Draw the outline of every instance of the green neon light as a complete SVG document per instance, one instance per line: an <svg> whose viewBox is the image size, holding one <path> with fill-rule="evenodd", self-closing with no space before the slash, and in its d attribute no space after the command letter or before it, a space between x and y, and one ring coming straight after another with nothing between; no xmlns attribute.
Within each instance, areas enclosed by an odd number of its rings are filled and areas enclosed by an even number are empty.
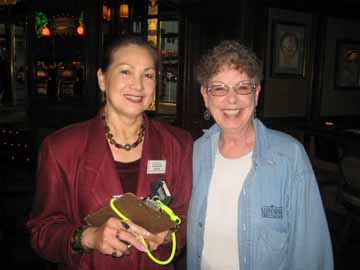
<svg viewBox="0 0 360 270"><path fill-rule="evenodd" d="M42 33L41 32L43 27L47 24L48 24L48 19L46 15L42 12L35 12L35 21L36 31L37 37L41 37L42 35Z"/></svg>

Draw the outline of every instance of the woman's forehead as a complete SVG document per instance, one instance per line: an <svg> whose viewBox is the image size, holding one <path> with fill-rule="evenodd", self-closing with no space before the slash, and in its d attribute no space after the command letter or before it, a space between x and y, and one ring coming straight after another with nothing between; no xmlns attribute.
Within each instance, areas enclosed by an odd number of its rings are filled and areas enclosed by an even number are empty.
<svg viewBox="0 0 360 270"><path fill-rule="evenodd" d="M116 48L114 49L112 55L112 63L122 63L134 65L143 65L147 67L145 68L149 68L154 67L155 63L153 58L150 52L144 47L137 45L129 44L131 45L120 46L122 47Z"/></svg>
<svg viewBox="0 0 360 270"><path fill-rule="evenodd" d="M230 74L234 75L238 75L240 77L248 77L248 75L246 71L239 66L235 65L223 65L221 66L220 66L217 72L213 74L212 78L219 76Z"/></svg>

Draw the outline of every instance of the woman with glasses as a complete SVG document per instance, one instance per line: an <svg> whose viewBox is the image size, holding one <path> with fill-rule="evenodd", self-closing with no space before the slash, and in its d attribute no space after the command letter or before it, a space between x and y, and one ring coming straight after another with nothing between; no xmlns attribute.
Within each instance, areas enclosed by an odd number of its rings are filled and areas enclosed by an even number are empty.
<svg viewBox="0 0 360 270"><path fill-rule="evenodd" d="M187 250L187 270L210 269L272 270L289 269L333 269L332 249L327 222L315 177L310 163L302 144L286 134L268 128L254 116L261 87L260 82L262 78L262 63L251 50L236 41L223 41L203 57L198 68L198 79L201 85L201 92L207 111L204 116L212 116L216 123L200 138L194 143L193 164L193 187L188 219Z"/></svg>

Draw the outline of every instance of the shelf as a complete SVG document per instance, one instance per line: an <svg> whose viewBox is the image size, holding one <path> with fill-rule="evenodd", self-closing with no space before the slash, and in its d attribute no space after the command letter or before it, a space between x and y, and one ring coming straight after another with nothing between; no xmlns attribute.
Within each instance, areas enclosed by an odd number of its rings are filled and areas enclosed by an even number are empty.
<svg viewBox="0 0 360 270"><path fill-rule="evenodd" d="M178 64L178 60L177 59L174 59L170 60L165 60L161 61L162 65L177 65Z"/></svg>
<svg viewBox="0 0 360 270"><path fill-rule="evenodd" d="M179 38L179 34L177 33L161 33L160 37L163 38Z"/></svg>
<svg viewBox="0 0 360 270"><path fill-rule="evenodd" d="M176 103L164 102L163 102L159 100L158 105L158 112L161 114L168 114L175 115L176 113Z"/></svg>
<svg viewBox="0 0 360 270"><path fill-rule="evenodd" d="M155 43L160 53L160 61L161 65L160 70L160 75L157 90L156 112L154 113L158 118L165 119L169 122L174 122L177 118L177 99L179 87L179 80L178 82L180 58L179 60L180 38L180 17L179 11L176 6L169 6L164 10L164 4L168 1L158 1L159 5L159 13L155 15L148 15L147 18L148 25L147 38Z"/></svg>
<svg viewBox="0 0 360 270"><path fill-rule="evenodd" d="M161 59L162 63L167 62L174 61L178 62L176 61L178 61L178 56L164 57L162 55ZM170 62L172 63L174 62Z"/></svg>

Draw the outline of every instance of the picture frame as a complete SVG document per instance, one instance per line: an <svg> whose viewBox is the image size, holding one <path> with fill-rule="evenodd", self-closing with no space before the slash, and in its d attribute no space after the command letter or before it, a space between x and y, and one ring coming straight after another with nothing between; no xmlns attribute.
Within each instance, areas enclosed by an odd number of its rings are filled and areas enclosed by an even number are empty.
<svg viewBox="0 0 360 270"><path fill-rule="evenodd" d="M281 76L303 78L305 77L305 73L306 41L306 26L301 24L296 24L278 21L273 22L272 37L272 76L274 77Z"/></svg>
<svg viewBox="0 0 360 270"><path fill-rule="evenodd" d="M345 89L356 90L360 90L360 41L355 42L347 40L337 40L336 44L335 65L335 89L340 90Z"/></svg>

